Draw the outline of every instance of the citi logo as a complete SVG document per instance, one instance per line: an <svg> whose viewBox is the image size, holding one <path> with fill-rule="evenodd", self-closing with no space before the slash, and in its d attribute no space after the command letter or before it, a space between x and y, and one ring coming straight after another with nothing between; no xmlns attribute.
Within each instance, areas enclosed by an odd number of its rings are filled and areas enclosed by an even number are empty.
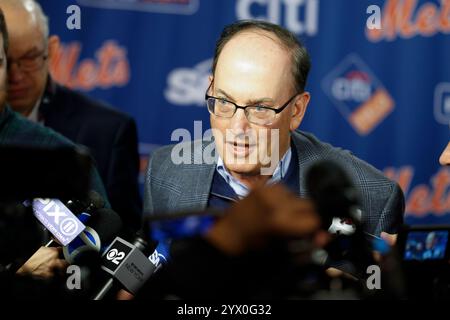
<svg viewBox="0 0 450 320"><path fill-rule="evenodd" d="M365 72L357 71L352 71L347 74L343 77L339 77L335 79L332 85L332 93L335 98L341 101L354 101L360 103L367 100L370 96L371 92L371 85L369 76Z"/></svg>
<svg viewBox="0 0 450 320"><path fill-rule="evenodd" d="M299 35L304 34L310 36L314 36L318 33L320 0L238 0L236 3L236 15L238 20L243 19L253 19L269 21L273 23L283 25L292 32Z"/></svg>
<svg viewBox="0 0 450 320"><path fill-rule="evenodd" d="M367 135L375 129L394 109L395 103L391 96L374 74L367 64L356 54L352 53L346 57L322 80L322 87L324 91L343 116L359 135L363 136Z"/></svg>

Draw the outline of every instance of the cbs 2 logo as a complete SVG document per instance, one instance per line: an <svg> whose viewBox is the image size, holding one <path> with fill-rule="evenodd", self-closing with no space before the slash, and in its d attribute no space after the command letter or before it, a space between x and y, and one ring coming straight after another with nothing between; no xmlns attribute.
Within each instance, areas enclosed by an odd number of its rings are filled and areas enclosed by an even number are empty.
<svg viewBox="0 0 450 320"><path fill-rule="evenodd" d="M119 265L122 260L124 259L125 255L125 253L124 252L120 252L116 249L114 248L109 251L106 256L106 259L112 261L113 264Z"/></svg>

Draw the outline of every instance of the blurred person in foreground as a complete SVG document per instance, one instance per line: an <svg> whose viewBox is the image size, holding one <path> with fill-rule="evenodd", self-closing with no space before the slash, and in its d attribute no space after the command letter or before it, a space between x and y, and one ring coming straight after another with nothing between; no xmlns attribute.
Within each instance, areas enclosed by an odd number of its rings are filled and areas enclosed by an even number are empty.
<svg viewBox="0 0 450 320"><path fill-rule="evenodd" d="M4 12L10 39L10 46L8 52L8 102L12 109L32 121L43 124L76 143L87 147L96 163L101 178L105 185L107 194L112 207L121 217L127 234L132 234L140 228L142 207L138 184L139 161L137 131L135 121L127 115L90 98L56 83L49 73L49 66L58 55L59 39L57 35L49 35L49 23L39 4L33 0L0 0L0 6Z"/></svg>

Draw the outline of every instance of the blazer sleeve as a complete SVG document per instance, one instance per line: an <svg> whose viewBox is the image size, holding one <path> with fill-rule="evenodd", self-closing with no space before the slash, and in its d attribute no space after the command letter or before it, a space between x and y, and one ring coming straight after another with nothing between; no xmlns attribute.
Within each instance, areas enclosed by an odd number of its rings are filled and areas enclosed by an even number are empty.
<svg viewBox="0 0 450 320"><path fill-rule="evenodd" d="M144 214L150 214L154 212L152 193L151 187L152 173L153 157L151 154L149 159L148 166L146 172L144 186L144 206L143 210Z"/></svg>
<svg viewBox="0 0 450 320"><path fill-rule="evenodd" d="M162 160L162 159L158 157L160 151L156 150L150 156L147 169L145 178L144 193L144 215L151 215L155 213L155 207L154 205L155 201L158 201L157 196L153 192L152 188L152 184L154 181L154 172L161 172L157 169L155 170L155 166L158 166ZM154 262L157 267L164 265L170 260L170 249L172 241L171 237L166 233L166 231L157 224L152 223L150 227L151 238L158 243L155 251L158 258Z"/></svg>
<svg viewBox="0 0 450 320"><path fill-rule="evenodd" d="M405 202L404 195L401 189L397 183L394 183L392 192L387 200L383 209L382 214L376 229L376 235L379 235L382 231L392 234L396 234L398 231L400 226L403 224L405 207Z"/></svg>

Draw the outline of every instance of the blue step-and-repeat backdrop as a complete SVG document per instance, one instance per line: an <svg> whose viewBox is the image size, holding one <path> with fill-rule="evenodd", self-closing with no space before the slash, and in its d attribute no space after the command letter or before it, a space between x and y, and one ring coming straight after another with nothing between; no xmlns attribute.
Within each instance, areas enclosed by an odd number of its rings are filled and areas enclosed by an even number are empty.
<svg viewBox="0 0 450 320"><path fill-rule="evenodd" d="M202 131L208 130L209 116L203 101L215 43L224 25L239 19L256 18L278 23L292 31L304 42L312 57L312 68L307 89L313 97L300 129L312 132L321 139L350 150L382 171L401 185L406 197L407 223L450 223L450 170L439 166L438 160L440 153L449 140L450 106L450 0L40 0L50 20L50 31L61 38L62 44L52 66L52 73L59 82L102 100L134 117L138 123L142 173L145 169L150 151L161 145L171 143L171 133L178 128L186 128L194 134L194 121L202 120ZM381 29L368 30L365 23L371 14L366 11L371 4L381 8ZM73 11L67 9L76 4L81 10L80 29L67 29L67 21Z"/></svg>

